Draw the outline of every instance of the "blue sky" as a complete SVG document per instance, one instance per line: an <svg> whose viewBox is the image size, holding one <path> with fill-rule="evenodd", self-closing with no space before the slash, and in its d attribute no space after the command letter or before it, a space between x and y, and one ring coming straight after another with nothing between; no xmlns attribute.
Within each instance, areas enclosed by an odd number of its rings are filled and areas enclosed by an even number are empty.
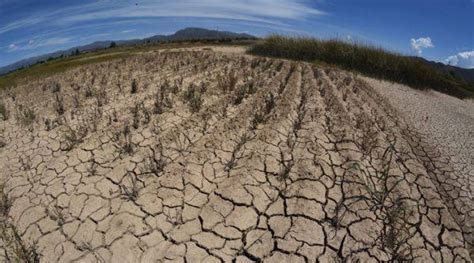
<svg viewBox="0 0 474 263"><path fill-rule="evenodd" d="M21 59L100 40L112 40L140 38L157 34L170 34L182 28L190 26L249 33L259 36L275 33L300 36L312 36L322 38L336 38L373 44L394 51L409 55L417 55L433 60L474 69L474 0L277 0L175 0L171 1L155 0L0 0L0 67Z"/></svg>

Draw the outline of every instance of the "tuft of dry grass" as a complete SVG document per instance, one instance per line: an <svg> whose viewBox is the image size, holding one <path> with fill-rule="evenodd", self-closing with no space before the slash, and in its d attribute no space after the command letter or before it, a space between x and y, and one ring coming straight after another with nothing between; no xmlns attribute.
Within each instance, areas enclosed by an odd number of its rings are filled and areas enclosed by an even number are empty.
<svg viewBox="0 0 474 263"><path fill-rule="evenodd" d="M68 151L71 150L77 145L83 142L85 138L88 134L88 127L83 123L81 123L74 128L66 124L65 126L65 130L63 134L63 138L65 139L65 145L64 150Z"/></svg>
<svg viewBox="0 0 474 263"><path fill-rule="evenodd" d="M36 118L36 114L34 110L32 108L20 104L17 108L17 119L20 124L24 126L28 126L33 124Z"/></svg>
<svg viewBox="0 0 474 263"><path fill-rule="evenodd" d="M192 84L191 84L184 92L183 96L185 101L187 102L190 108L191 112L195 113L200 111L203 102L202 95L202 91L196 86Z"/></svg>
<svg viewBox="0 0 474 263"><path fill-rule="evenodd" d="M137 80L135 79L133 79L131 85L131 94L133 94L137 93L138 89L138 87Z"/></svg>
<svg viewBox="0 0 474 263"><path fill-rule="evenodd" d="M1 101L0 102L0 115L2 116L3 120L8 120L9 117L8 110L5 104Z"/></svg>
<svg viewBox="0 0 474 263"><path fill-rule="evenodd" d="M64 100L62 96L61 96L57 93L55 93L55 98L54 105L53 105L58 115L63 115L65 113Z"/></svg>
<svg viewBox="0 0 474 263"><path fill-rule="evenodd" d="M40 262L40 254L38 253L36 243L29 244L25 242L22 239L16 227L12 224L8 218L9 211L12 203L8 196L5 192L3 183L0 186L0 239L3 243L1 244L6 262L18 262L35 263Z"/></svg>
<svg viewBox="0 0 474 263"><path fill-rule="evenodd" d="M138 184L137 179L134 174L133 174L130 172L127 173L129 179L130 185L121 184L122 197L127 200L132 201L136 201L139 195L139 189L140 191Z"/></svg>
<svg viewBox="0 0 474 263"><path fill-rule="evenodd" d="M0 184L0 217L7 217L9 213L12 203L8 196L5 192L4 185L2 184Z"/></svg>
<svg viewBox="0 0 474 263"><path fill-rule="evenodd" d="M382 165L381 169L372 170L359 162L355 162L352 167L356 173L360 176L367 192L367 198L365 198L369 205L371 210L375 211L379 215L379 219L383 222L383 226L380 237L378 239L377 246L387 253L393 262L410 262L414 260L412 253L412 248L406 244L414 234L407 220L413 214L413 208L407 206L403 197L399 195L397 186L401 183L401 179L391 173L391 166L396 158L395 153L396 140L386 148L382 156Z"/></svg>

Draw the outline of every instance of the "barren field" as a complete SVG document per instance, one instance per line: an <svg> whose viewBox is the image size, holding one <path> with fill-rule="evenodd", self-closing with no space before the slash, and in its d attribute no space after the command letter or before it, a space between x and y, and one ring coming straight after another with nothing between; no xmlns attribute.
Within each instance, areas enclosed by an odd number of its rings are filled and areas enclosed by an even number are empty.
<svg viewBox="0 0 474 263"><path fill-rule="evenodd" d="M380 83L334 69L320 68L311 64L247 56L231 48L228 53L204 49L153 52L77 68L58 75L2 91L0 100L5 106L7 118L0 121L0 235L0 261L33 261L40 258L42 262L158 262L162 261L195 262L249 262L254 261L283 262L377 262L381 261L454 262L472 262L474 209L468 169L449 159L406 114L401 114L380 90Z"/></svg>

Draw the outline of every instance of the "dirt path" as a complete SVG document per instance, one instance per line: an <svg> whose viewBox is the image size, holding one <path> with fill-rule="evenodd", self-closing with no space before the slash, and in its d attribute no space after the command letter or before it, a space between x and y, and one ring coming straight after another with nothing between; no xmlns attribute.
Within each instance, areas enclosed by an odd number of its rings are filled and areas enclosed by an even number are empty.
<svg viewBox="0 0 474 263"><path fill-rule="evenodd" d="M427 158L433 153L416 136L394 108L367 83L346 72L320 69L310 64L244 56L238 52L221 52L199 49L149 53L115 61L85 66L55 77L32 83L0 94L11 118L0 122L1 137L5 145L0 148L1 220L0 255L5 261L39 256L43 262L154 262L158 261L219 262L244 262L264 260L270 262L407 261L470 262L466 232L460 228L460 215L433 173L440 173L436 160Z"/></svg>

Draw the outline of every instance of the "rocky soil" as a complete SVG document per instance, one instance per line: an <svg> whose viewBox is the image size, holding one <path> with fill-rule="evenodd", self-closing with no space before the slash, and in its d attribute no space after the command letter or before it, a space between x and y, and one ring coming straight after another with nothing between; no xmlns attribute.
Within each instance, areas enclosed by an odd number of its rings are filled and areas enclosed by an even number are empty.
<svg viewBox="0 0 474 263"><path fill-rule="evenodd" d="M321 68L308 64L200 49L149 53L125 59L80 67L59 75L1 92L1 102L5 105L7 118L0 121L0 257L2 261L83 262L155 262L159 261L198 262L249 262L254 261L283 262L376 262L381 261L472 262L472 196L467 195L457 171L423 137L367 80L339 70Z"/></svg>

